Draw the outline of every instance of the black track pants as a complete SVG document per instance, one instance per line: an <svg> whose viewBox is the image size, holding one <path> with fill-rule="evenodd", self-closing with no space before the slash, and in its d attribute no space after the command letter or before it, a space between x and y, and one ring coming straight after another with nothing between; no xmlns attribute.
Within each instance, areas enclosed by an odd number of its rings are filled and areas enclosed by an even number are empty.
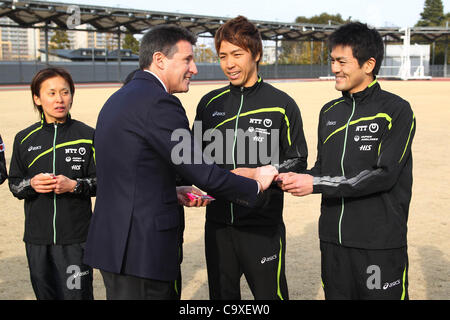
<svg viewBox="0 0 450 320"><path fill-rule="evenodd" d="M354 299L373 300L377 299L386 300L405 300L409 299L408 292L408 264L407 247L392 249L371 250L363 249L350 248L331 243L320 241L322 277L322 283L325 295L325 299Z"/></svg>
<svg viewBox="0 0 450 320"><path fill-rule="evenodd" d="M238 227L206 222L205 229L205 248L208 276L210 299L215 300L241 300L240 285L240 277L244 274L254 298L258 300L288 300L288 291L285 273L285 258L286 244L284 223L277 226L259 227Z"/></svg>
<svg viewBox="0 0 450 320"><path fill-rule="evenodd" d="M93 275L92 268L82 263L84 252L84 244L58 245L38 245L26 243L26 251L29 267L32 286L37 299L40 300L93 300L93 285L92 287Z"/></svg>

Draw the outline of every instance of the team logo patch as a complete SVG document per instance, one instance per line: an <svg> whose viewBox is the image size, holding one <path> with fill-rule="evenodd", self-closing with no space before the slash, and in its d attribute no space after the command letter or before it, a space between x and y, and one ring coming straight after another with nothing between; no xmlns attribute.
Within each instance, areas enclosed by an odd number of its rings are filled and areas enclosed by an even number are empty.
<svg viewBox="0 0 450 320"><path fill-rule="evenodd" d="M80 155L85 155L86 153L86 149L84 147L80 147L78 151Z"/></svg>
<svg viewBox="0 0 450 320"><path fill-rule="evenodd" d="M378 132L379 128L379 125L377 123L373 123L369 125L369 130L371 133L375 133Z"/></svg>
<svg viewBox="0 0 450 320"><path fill-rule="evenodd" d="M272 120L270 119L264 119L264 123L263 121L264 126L268 128L272 126Z"/></svg>

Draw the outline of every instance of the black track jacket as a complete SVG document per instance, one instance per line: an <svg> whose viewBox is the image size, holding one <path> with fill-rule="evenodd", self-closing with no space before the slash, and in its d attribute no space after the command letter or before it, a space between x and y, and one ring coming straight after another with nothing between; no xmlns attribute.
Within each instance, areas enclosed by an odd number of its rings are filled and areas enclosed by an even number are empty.
<svg viewBox="0 0 450 320"><path fill-rule="evenodd" d="M230 170L240 167L255 168L262 165L271 164L282 164L278 171L283 172L293 171L302 173L307 167L307 146L304 135L301 115L298 107L294 100L285 93L266 83L259 77L257 82L251 87L238 87L231 85L215 90L205 95L198 104L196 116L193 128L194 138L202 138L204 155L211 155L215 163L221 167ZM276 225L282 222L283 198L283 193L276 185L259 194L259 207L252 209L236 205L222 199L218 199L207 206L206 219L213 222L239 226L253 226ZM209 152L214 148L216 152Z"/></svg>
<svg viewBox="0 0 450 320"><path fill-rule="evenodd" d="M7 170L6 166L4 150L5 150L3 142L1 136L0 137L0 184L2 184L7 178Z"/></svg>
<svg viewBox="0 0 450 320"><path fill-rule="evenodd" d="M319 235L321 240L340 244L344 246L367 249L384 249L401 247L407 245L407 223L412 185L412 163L411 146L415 131L415 117L408 102L393 94L382 90L375 79L364 91L351 95L344 91L342 98L331 101L322 108L319 119L318 134L317 160L310 173L314 176L314 193L322 193L321 214L319 221Z"/></svg>
<svg viewBox="0 0 450 320"><path fill-rule="evenodd" d="M20 199L25 199L25 226L24 241L27 243L44 245L53 244L65 245L66 244L81 243L86 240L90 219L92 214L91 203L91 196L95 196L96 190L95 165L95 154L92 143L94 129L77 120L73 120L69 116L65 123L60 124L46 123L44 118L39 122L19 132L15 137L9 177L9 187L14 196ZM53 193L38 193L30 186L30 180L38 173L51 173L55 175L63 175L71 179L80 181L80 186L75 193L58 194Z"/></svg>

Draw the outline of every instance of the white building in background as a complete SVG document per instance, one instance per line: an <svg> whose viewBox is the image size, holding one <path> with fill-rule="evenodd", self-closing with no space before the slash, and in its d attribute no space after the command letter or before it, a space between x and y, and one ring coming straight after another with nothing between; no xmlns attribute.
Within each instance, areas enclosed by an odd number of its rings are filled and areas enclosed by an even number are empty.
<svg viewBox="0 0 450 320"><path fill-rule="evenodd" d="M276 61L276 46L274 45L264 45L263 50L263 55L262 60L261 62L265 64L274 64Z"/></svg>
<svg viewBox="0 0 450 320"><path fill-rule="evenodd" d="M28 29L9 27L0 27L0 60L18 60L20 56L20 59L27 60L31 58L33 54L33 49L29 45L29 39L32 35L32 29ZM15 23L10 19L6 17L0 17L0 24L9 25L15 25Z"/></svg>
<svg viewBox="0 0 450 320"><path fill-rule="evenodd" d="M45 49L45 33L43 29L29 29L13 27L0 27L0 60L34 60L39 58L44 59L38 49ZM112 50L117 49L117 35L108 33L102 33L83 31L74 31L68 30L67 33L70 43L70 49L87 48L95 48L102 49L106 48ZM0 24L5 25L18 25L7 17L0 17ZM54 34L54 30L48 29L48 39L50 47L50 40ZM81 25L76 29L89 29L90 27L86 25Z"/></svg>
<svg viewBox="0 0 450 320"><path fill-rule="evenodd" d="M92 48L105 49L103 48L112 49L116 49L117 47L118 38L116 34L107 33L103 33L83 31L68 31L68 33L73 34L73 41L71 38L71 45L73 45L72 49L83 48ZM87 25L80 25L76 29L84 30L93 28ZM123 35L122 40L123 42Z"/></svg>
<svg viewBox="0 0 450 320"><path fill-rule="evenodd" d="M404 68L409 68L409 75L416 78L425 76L429 74L430 66L430 45L426 45L412 44L407 47L403 45L398 45L388 44L386 47L385 57L380 70L380 77L401 77L405 70ZM405 60L405 52L409 54L409 60ZM403 61L403 68L402 65L402 59Z"/></svg>

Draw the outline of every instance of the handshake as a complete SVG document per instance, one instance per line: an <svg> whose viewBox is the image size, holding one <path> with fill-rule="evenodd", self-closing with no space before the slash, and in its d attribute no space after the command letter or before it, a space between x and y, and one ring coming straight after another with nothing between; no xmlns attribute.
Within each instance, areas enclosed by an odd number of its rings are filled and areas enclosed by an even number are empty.
<svg viewBox="0 0 450 320"><path fill-rule="evenodd" d="M256 180L259 186L259 191L262 192L270 187L275 182L283 191L288 192L295 196L304 196L312 193L313 189L313 177L307 174L299 174L291 172L285 173L279 173L275 167L271 165L268 165L255 168L250 168L242 167L231 170L232 173L252 179ZM193 200L188 197L186 193L191 193L197 195L203 195L202 191L192 186L185 186L181 187L177 187L178 204L190 207L200 207L205 206L211 202L211 200L199 197L199 198Z"/></svg>
<svg viewBox="0 0 450 320"><path fill-rule="evenodd" d="M275 167L271 165L267 165L256 168L238 168L231 171L234 173L258 181L261 191L267 190L274 181L283 191L290 193L295 196L303 196L313 193L313 176L306 174L299 174L291 172L285 173L279 173Z"/></svg>

